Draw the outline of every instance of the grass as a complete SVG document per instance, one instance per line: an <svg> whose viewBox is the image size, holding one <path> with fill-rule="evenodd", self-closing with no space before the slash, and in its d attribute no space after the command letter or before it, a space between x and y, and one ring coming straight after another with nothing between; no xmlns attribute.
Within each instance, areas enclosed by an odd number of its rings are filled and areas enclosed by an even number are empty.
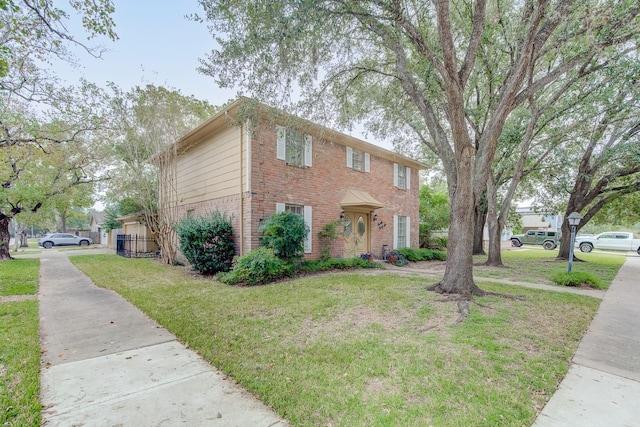
<svg viewBox="0 0 640 427"><path fill-rule="evenodd" d="M190 274L186 269L163 266L151 260L122 258L112 255L71 256L71 260L100 286L120 293L206 358L260 398L296 426L418 426L427 425L450 426L529 426L565 375L572 356L599 303L597 299L571 294L555 293L485 282L482 289L527 296L525 301L488 297L478 299L484 306L474 306L469 319L458 325L455 302L442 302L442 296L426 291L424 279L378 272L364 272L310 276L266 286L250 287L231 287Z"/></svg>
<svg viewBox="0 0 640 427"><path fill-rule="evenodd" d="M41 252L42 248L38 246L38 239L31 238L27 240L28 247L24 248L19 246L18 251L14 251L15 247L14 245L10 245L10 252L11 256L17 256L31 254L37 254Z"/></svg>
<svg viewBox="0 0 640 427"><path fill-rule="evenodd" d="M38 288L38 280L40 259L15 259L8 261L0 262L0 296L23 295L32 295L36 293Z"/></svg>
<svg viewBox="0 0 640 427"><path fill-rule="evenodd" d="M604 289L604 286L600 280L595 276L589 273L585 272L576 272L574 271L570 273L565 271L556 273L552 278L552 281L557 284L561 286L570 286L575 287L588 286L595 289Z"/></svg>
<svg viewBox="0 0 640 427"><path fill-rule="evenodd" d="M511 250L502 252L502 260L507 268L487 267L479 265L487 260L487 256L474 256L474 276L485 277L500 279L507 279L535 283L553 284L551 278L556 274L567 271L568 261L557 261L557 251L550 251L534 249L528 250ZM586 262L574 262L572 271L590 273L599 278L603 283L604 289L608 288L611 282L626 259L624 255L593 253L578 253L577 257Z"/></svg>
<svg viewBox="0 0 640 427"><path fill-rule="evenodd" d="M65 252L66 251L88 250L95 249L100 249L101 247L97 245L93 244L92 245L84 246L73 245L65 246L53 246L56 250Z"/></svg>
<svg viewBox="0 0 640 427"><path fill-rule="evenodd" d="M40 426L39 378L40 358L38 302L35 300L0 302L0 426ZM25 294L35 294L37 290L39 259L24 259L0 262L0 296L11 296Z"/></svg>

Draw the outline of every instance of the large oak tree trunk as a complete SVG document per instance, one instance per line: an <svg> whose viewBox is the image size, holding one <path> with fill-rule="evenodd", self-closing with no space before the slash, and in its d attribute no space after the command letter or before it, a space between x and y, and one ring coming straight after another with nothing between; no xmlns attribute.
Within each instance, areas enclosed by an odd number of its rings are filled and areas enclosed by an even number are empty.
<svg viewBox="0 0 640 427"><path fill-rule="evenodd" d="M440 293L454 294L460 294L461 296L484 295L484 292L476 286L473 280L473 260L472 256L473 244L473 201L470 206L468 200L472 200L472 198L465 199L459 196L452 200L452 213L448 239L449 243L447 249L447 260L445 274L442 280L430 289Z"/></svg>
<svg viewBox="0 0 640 427"><path fill-rule="evenodd" d="M484 238L484 228L487 218L487 207L485 203L481 202L475 206L474 232L473 255L485 255L484 246L483 248Z"/></svg>
<svg viewBox="0 0 640 427"><path fill-rule="evenodd" d="M488 220L489 236L489 241L488 258L485 265L490 266L499 267L503 267L504 265L501 258L501 227L500 227L497 219Z"/></svg>
<svg viewBox="0 0 640 427"><path fill-rule="evenodd" d="M0 216L0 261L5 260L12 259L10 252L10 238L9 227L10 219L5 216Z"/></svg>
<svg viewBox="0 0 640 427"><path fill-rule="evenodd" d="M474 206L473 165L472 161L473 155L472 150L468 149L462 153L457 175L455 190L449 194L453 194L451 202L451 214L448 238L447 257L445 275L441 281L429 288L439 293L458 294L465 298L469 298L473 295L480 296L486 294L473 281L473 248Z"/></svg>
<svg viewBox="0 0 640 427"><path fill-rule="evenodd" d="M489 238L488 258L485 265L489 266L500 267L504 267L501 257L501 236L505 220L498 212L497 199L497 190L492 178L490 177L487 182L487 218Z"/></svg>

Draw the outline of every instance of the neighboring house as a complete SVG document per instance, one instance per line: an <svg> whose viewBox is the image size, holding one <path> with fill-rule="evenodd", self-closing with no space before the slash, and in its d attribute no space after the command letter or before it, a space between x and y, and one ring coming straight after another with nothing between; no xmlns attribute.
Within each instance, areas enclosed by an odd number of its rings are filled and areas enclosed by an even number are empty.
<svg viewBox="0 0 640 427"><path fill-rule="evenodd" d="M523 227L522 232L525 233L530 230L547 229L552 229L560 232L563 220L561 213L552 213L544 211L541 211L533 207L527 206L516 207L516 212L521 215L523 222Z"/></svg>
<svg viewBox="0 0 640 427"><path fill-rule="evenodd" d="M122 234L122 230L123 229L119 228L117 229L113 229L108 232L107 235L106 239L104 243L107 247L111 249L115 249L116 248L117 240L117 236Z"/></svg>
<svg viewBox="0 0 640 427"><path fill-rule="evenodd" d="M116 254L123 255L129 257L149 257L158 255L160 250L154 234L144 222L141 215L135 214L116 218L122 225L115 235Z"/></svg>
<svg viewBox="0 0 640 427"><path fill-rule="evenodd" d="M139 236L143 238L153 238L153 233L149 228L144 222L141 214L133 214L116 218L116 220L122 224L121 231L119 234L130 235L135 235Z"/></svg>
<svg viewBox="0 0 640 427"><path fill-rule="evenodd" d="M419 169L426 169L426 165L358 139L282 113L273 114L274 109L258 104L250 121L239 117L247 99L239 99L184 136L177 143L176 185L180 216L192 215L199 216L218 210L232 216L236 254L242 255L260 246L260 226L269 216L282 211L291 211L302 215L310 232L304 244L305 257L317 259L322 248L317 234L325 224L338 220L342 221L341 234L332 251L333 256L353 257L368 252L380 257L383 248L418 247L418 205Z"/></svg>
<svg viewBox="0 0 640 427"><path fill-rule="evenodd" d="M104 231L103 224L105 219L104 212L93 212L91 216L90 223L90 236L93 240L94 244L108 244L108 232Z"/></svg>

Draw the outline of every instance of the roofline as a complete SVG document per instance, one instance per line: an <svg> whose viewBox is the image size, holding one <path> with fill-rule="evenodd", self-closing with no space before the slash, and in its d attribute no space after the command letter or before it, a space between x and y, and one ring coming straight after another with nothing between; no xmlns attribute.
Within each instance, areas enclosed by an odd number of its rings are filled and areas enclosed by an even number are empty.
<svg viewBox="0 0 640 427"><path fill-rule="evenodd" d="M372 154L378 157L408 166L415 169L422 170L430 169L428 165L408 157L383 148L360 139L292 115L245 97L240 97L219 111L210 118L178 139L177 144L178 153L182 153L190 147L201 142L205 136L223 126L232 125L231 121L236 118L241 105L246 102L254 102L260 112L260 116L264 116L266 110L273 110L279 112L275 122L285 124L285 118L293 118L300 124L300 128L311 135L332 141L339 144Z"/></svg>

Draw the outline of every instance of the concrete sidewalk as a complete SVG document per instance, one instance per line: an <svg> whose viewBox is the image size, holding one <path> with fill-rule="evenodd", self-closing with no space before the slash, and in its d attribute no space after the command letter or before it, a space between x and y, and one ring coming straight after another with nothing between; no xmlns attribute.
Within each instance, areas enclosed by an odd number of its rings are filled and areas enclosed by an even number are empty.
<svg viewBox="0 0 640 427"><path fill-rule="evenodd" d="M629 256L607 291L595 316L579 346L567 375L541 413L534 424L535 427L563 427L640 426L640 257L634 254Z"/></svg>
<svg viewBox="0 0 640 427"><path fill-rule="evenodd" d="M233 426L287 426L288 424L268 408L182 344L173 336L116 293L96 287L89 278L72 265L65 253L50 249L41 255L39 298L42 348L41 399L43 406L43 425L50 426Z"/></svg>

